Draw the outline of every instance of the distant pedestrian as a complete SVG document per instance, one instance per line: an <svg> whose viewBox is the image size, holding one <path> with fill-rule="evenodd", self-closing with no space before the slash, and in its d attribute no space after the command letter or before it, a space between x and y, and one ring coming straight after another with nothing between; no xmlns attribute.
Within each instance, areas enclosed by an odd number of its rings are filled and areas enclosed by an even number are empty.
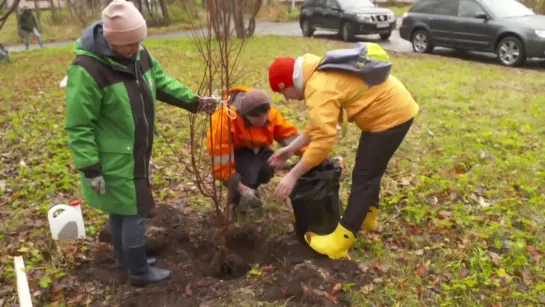
<svg viewBox="0 0 545 307"><path fill-rule="evenodd" d="M24 38L24 42L27 51L29 49L29 45L30 35L33 34L36 38L41 48L43 48L43 45L40 39L40 34L38 30L38 25L36 20L32 12L29 8L23 8L22 13L19 18L19 29L23 32Z"/></svg>
<svg viewBox="0 0 545 307"><path fill-rule="evenodd" d="M0 43L0 63L5 62L5 63L9 63L9 52L5 47L4 45Z"/></svg>

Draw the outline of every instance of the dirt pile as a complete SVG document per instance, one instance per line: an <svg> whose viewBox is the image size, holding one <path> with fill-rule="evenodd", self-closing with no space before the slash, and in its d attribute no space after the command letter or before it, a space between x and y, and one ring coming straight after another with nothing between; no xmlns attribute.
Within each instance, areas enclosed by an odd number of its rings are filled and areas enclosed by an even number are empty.
<svg viewBox="0 0 545 307"><path fill-rule="evenodd" d="M109 248L110 235L105 229L98 238L105 243L95 254L94 262L87 263L73 273L82 291L93 290L97 293L93 306L109 306L113 304L121 306L217 306L220 302L238 305L243 302L265 301L283 303L288 301L288 306L350 306L349 300L343 289L347 284L363 285L370 282L354 262L346 260L332 260L316 254L306 245L296 240L294 232L288 232L272 235L267 231L267 224L274 223L290 224L289 217L268 222L231 228L228 239L229 251L219 251L215 241L218 237L213 215L205 216L192 212L186 214L170 206L158 206L148 223L147 236L147 249L149 254L157 257L157 267L168 268L174 273L172 279L166 283L139 288L128 286L126 271L116 271L112 252Z"/></svg>

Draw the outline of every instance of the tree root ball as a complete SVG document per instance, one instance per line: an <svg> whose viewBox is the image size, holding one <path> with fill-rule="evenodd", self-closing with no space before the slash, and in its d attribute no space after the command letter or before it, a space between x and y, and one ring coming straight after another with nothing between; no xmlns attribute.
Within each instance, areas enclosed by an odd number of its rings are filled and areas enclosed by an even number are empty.
<svg viewBox="0 0 545 307"><path fill-rule="evenodd" d="M220 248L214 254L212 258L208 267L208 271L210 275L216 278L225 280L234 279L245 275L252 267L239 255L228 250L224 248Z"/></svg>

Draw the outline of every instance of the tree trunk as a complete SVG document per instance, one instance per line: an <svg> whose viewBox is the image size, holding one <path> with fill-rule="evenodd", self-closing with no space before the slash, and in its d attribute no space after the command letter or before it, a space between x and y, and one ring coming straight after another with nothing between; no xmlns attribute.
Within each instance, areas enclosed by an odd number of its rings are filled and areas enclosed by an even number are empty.
<svg viewBox="0 0 545 307"><path fill-rule="evenodd" d="M169 25L170 23L170 19L168 9L168 7L165 1L166 0L159 0L159 3L161 8L163 19L164 26L165 25Z"/></svg>
<svg viewBox="0 0 545 307"><path fill-rule="evenodd" d="M255 0L253 9L251 17L250 16L247 32L247 36L250 37L254 35L256 26L256 18L262 6L263 2L263 0Z"/></svg>
<svg viewBox="0 0 545 307"><path fill-rule="evenodd" d="M18 30L19 28L19 16L17 10L20 0L15 0L12 4L12 5L4 15L0 17L0 30L2 29L7 20L11 14L11 13L16 12L17 26ZM21 34L19 30L19 35L21 38Z"/></svg>
<svg viewBox="0 0 545 307"><path fill-rule="evenodd" d="M41 26L41 9L40 9L38 0L34 0L35 7L36 13L36 19L38 26L38 30L39 28L40 32L42 31Z"/></svg>
<svg viewBox="0 0 545 307"><path fill-rule="evenodd" d="M234 24L236 36L238 38L245 38L246 34L244 22L244 2L246 1L240 0L231 0L232 7L232 11Z"/></svg>

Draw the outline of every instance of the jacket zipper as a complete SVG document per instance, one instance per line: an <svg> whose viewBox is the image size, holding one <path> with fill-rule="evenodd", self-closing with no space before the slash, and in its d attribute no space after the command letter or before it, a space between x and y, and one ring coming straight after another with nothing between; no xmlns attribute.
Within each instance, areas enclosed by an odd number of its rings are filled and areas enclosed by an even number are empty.
<svg viewBox="0 0 545 307"><path fill-rule="evenodd" d="M149 145L149 140L148 136L149 132L149 125L146 117L145 110L145 105L144 100L142 94L142 90L140 86L140 82L138 76L138 71L137 62L135 61L136 82L139 89L140 99L141 97L142 111L146 128L146 134L145 138L146 142L146 151ZM143 157L144 165L144 174L147 179L148 176L147 163L146 159L146 155L145 152Z"/></svg>

